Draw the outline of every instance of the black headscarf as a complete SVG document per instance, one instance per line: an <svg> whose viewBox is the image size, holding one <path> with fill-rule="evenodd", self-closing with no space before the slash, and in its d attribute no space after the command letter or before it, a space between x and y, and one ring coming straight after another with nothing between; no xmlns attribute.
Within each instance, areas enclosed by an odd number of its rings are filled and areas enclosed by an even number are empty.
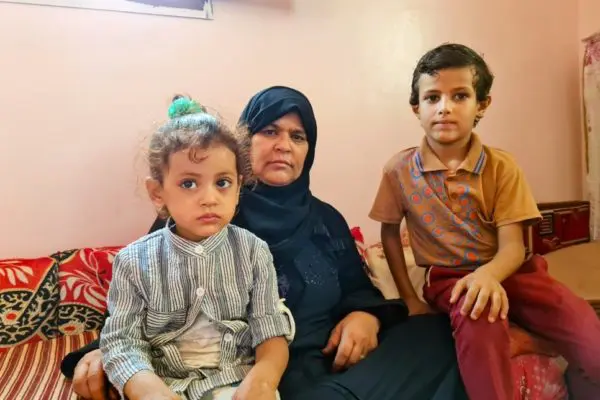
<svg viewBox="0 0 600 400"><path fill-rule="evenodd" d="M300 117L306 134L309 147L301 175L297 180L286 186L275 187L259 182L257 186L243 190L240 201L239 211L232 223L249 230L268 243L274 253L279 247L298 233L308 223L313 196L310 191L310 170L313 164L317 135L316 121L312 107L308 99L300 92L292 88L280 86L274 86L261 91L251 98L241 115L239 123L247 125L252 135L289 113L295 113Z"/></svg>

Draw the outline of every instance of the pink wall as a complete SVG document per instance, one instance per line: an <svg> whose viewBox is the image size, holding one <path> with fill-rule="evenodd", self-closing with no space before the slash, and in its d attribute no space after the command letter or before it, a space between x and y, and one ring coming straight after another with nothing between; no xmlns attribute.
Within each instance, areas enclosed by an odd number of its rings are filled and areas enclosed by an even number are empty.
<svg viewBox="0 0 600 400"><path fill-rule="evenodd" d="M596 0L578 0L579 8L579 34L580 38L586 37L595 32L600 31L600 3Z"/></svg>
<svg viewBox="0 0 600 400"><path fill-rule="evenodd" d="M497 76L493 106L478 130L489 144L509 149L521 163L539 201L576 199L581 195L578 87L578 9L563 0L545 0L486 2L475 0L437 1L407 0L381 0L377 2L338 0L215 0L215 21L207 21L69 9L0 4L0 144L0 179L3 183L0 207L4 212L0 256L35 256L64 248L127 243L145 232L154 214L140 185L140 163L136 156L153 123L163 120L170 96L176 91L187 91L218 110L233 122L252 93L270 84L290 84L304 90L314 103L321 131L313 177L315 194L339 207L352 225L361 224L369 240L377 238L378 226L368 220L367 215L385 159L401 148L419 143L421 131L407 104L411 71L421 53L443 41L461 41L483 52Z"/></svg>

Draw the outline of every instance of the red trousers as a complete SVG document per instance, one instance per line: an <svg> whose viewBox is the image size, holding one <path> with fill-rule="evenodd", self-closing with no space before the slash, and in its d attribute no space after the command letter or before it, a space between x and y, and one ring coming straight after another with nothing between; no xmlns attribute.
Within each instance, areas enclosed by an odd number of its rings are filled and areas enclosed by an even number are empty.
<svg viewBox="0 0 600 400"><path fill-rule="evenodd" d="M600 400L600 321L591 306L549 275L545 258L535 255L515 273L502 283L509 300L509 320L552 342L557 350L569 363L569 368L575 374L568 377L572 400ZM455 338L459 368L470 400L520 400L521 396L514 385L511 371L508 321L499 319L492 324L488 320L489 305L479 319L473 320L467 315L463 317L460 313L466 291L458 302L452 305L449 302L451 292L456 282L470 272L433 266L429 272L429 278L424 288L424 297L434 307L449 314Z"/></svg>

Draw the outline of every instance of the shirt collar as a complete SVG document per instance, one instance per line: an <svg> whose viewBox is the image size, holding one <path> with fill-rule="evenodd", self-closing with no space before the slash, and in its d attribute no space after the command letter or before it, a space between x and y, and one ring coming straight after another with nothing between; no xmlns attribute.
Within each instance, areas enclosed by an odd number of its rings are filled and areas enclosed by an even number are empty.
<svg viewBox="0 0 600 400"><path fill-rule="evenodd" d="M479 174L483 171L487 157L483 146L478 136L474 132L471 137L469 150L465 159L461 164L458 169L466 170L472 173ZM425 137L423 139L421 145L415 153L414 160L416 165L420 172L428 172L446 170L448 169L439 159L431 149Z"/></svg>
<svg viewBox="0 0 600 400"><path fill-rule="evenodd" d="M214 251L221 245L227 236L228 226L226 226L217 233L199 242L191 241L180 236L175 233L175 222L170 218L169 218L164 229L165 235L167 239L177 251L189 256L202 257L212 253Z"/></svg>

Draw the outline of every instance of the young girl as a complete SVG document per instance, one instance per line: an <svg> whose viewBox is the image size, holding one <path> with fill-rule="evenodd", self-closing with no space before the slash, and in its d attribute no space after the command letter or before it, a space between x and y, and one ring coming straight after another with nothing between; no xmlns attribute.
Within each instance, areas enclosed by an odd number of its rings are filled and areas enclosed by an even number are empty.
<svg viewBox="0 0 600 400"><path fill-rule="evenodd" d="M120 251L114 260L112 281L108 295L108 317L101 335L100 345L108 378L121 394L129 399L179 399L202 400L215 399L266 400L278 398L276 389L288 362L288 341L293 338L294 325L291 316L278 297L275 268L267 244L248 231L229 224L235 213L242 182L247 183L250 173L246 144L195 101L185 97L176 97L169 110L170 120L151 137L148 158L150 174L146 184L149 195L160 215L168 218L167 227L141 238Z"/></svg>

